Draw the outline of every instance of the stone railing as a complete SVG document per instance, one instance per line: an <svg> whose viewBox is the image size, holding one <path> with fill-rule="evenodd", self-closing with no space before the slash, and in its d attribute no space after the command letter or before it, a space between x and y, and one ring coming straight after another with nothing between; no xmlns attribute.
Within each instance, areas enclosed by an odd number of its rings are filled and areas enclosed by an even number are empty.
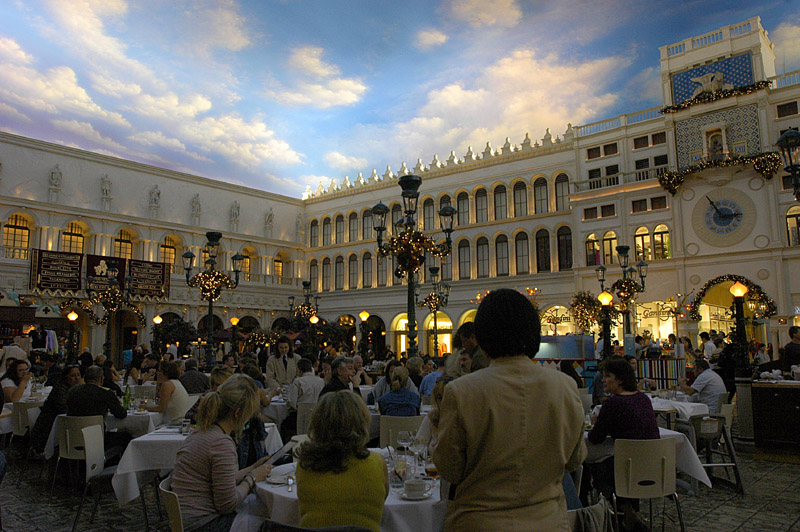
<svg viewBox="0 0 800 532"><path fill-rule="evenodd" d="M743 23L729 26L701 36L687 39L681 42L666 47L668 57L670 57L682 54L689 50L697 49L715 44L722 41L746 35L759 29L759 24L755 23L754 18Z"/></svg>
<svg viewBox="0 0 800 532"><path fill-rule="evenodd" d="M665 165L652 168L644 169L633 172L613 174L614 175L574 182L575 192L583 192L638 182L657 179L657 177L670 169Z"/></svg>
<svg viewBox="0 0 800 532"><path fill-rule="evenodd" d="M648 109L632 113L622 115L602 121L575 127L574 130L577 137L584 137L592 134L604 132L625 126L661 118L660 107L654 107Z"/></svg>
<svg viewBox="0 0 800 532"><path fill-rule="evenodd" d="M779 76L770 77L769 80L771 83L771 88L776 89L784 87L793 85L800 84L800 70L786 74L778 75Z"/></svg>

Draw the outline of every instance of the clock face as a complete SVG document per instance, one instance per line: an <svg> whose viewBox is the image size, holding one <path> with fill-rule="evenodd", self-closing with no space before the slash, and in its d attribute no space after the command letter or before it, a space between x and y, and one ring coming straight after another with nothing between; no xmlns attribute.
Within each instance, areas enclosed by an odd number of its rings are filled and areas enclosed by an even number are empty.
<svg viewBox="0 0 800 532"><path fill-rule="evenodd" d="M714 205L709 205L705 213L705 223L709 230L717 234L723 235L731 233L737 230L741 225L744 214L740 206L732 200L725 199L714 201Z"/></svg>

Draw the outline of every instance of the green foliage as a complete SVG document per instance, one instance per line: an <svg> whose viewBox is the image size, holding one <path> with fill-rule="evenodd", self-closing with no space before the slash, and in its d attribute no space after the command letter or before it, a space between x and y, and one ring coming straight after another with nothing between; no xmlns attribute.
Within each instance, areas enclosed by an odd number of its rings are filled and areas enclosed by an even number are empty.
<svg viewBox="0 0 800 532"><path fill-rule="evenodd" d="M594 324L602 322L602 306L596 296L591 291L580 291L573 295L572 301L569 307L574 318L574 322L580 332L586 332L590 330ZM609 315L612 326L616 325L620 319L621 313L616 307L612 306L609 310Z"/></svg>
<svg viewBox="0 0 800 532"><path fill-rule="evenodd" d="M166 344L178 344L180 355L188 350L188 346L198 338L198 330L190 323L178 318L168 323L164 322L157 325L153 325L151 330L153 337L151 344L151 349L156 353L163 353L166 349Z"/></svg>

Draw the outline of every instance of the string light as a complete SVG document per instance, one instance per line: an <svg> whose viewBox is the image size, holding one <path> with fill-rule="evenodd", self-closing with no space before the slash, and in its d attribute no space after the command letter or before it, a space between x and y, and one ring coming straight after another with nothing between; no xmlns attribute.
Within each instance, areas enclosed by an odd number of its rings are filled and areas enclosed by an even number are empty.
<svg viewBox="0 0 800 532"><path fill-rule="evenodd" d="M777 314L777 307L773 299L766 295L762 288L745 277L733 274L728 274L709 280L698 292L691 304L686 306L689 318L695 321L701 320L701 316L699 311L699 307L708 290L718 284L726 282L740 282L748 287L748 293L751 294L751 299L757 300L759 304L759 308L764 305L761 315L766 318Z"/></svg>
<svg viewBox="0 0 800 532"><path fill-rule="evenodd" d="M694 105L713 102L730 97L750 94L771 85L771 81L760 81L751 85L729 89L723 89L711 92L705 92L693 98L684 101L675 105L666 106L659 111L663 114L674 113L688 108Z"/></svg>
<svg viewBox="0 0 800 532"><path fill-rule="evenodd" d="M222 287L233 288L237 287L235 281L220 271L213 269L207 269L199 272L192 277L187 282L187 286L192 287L199 286L201 291L201 298L207 301L211 298L214 302L219 299L222 291Z"/></svg>
<svg viewBox="0 0 800 532"><path fill-rule="evenodd" d="M752 164L754 169L768 181L783 167L778 152L763 152L758 154L749 156L731 156L727 159L703 161L679 171L671 171L663 173L658 177L659 183L664 189L674 196L689 175L712 168L722 168Z"/></svg>
<svg viewBox="0 0 800 532"><path fill-rule="evenodd" d="M591 291L580 291L574 294L569 309L572 314L576 327L582 331L589 331L594 324L600 321L601 317L601 303ZM617 323L621 312L615 307L611 305L608 310L612 325Z"/></svg>
<svg viewBox="0 0 800 532"><path fill-rule="evenodd" d="M397 255L398 265L393 273L397 278L402 278L408 273L417 273L425 260L425 254L428 253L435 257L444 257L450 253L451 247L448 241L438 245L430 238L418 231L405 231L399 235L390 237L386 243L378 247L377 253L379 257L385 257L393 254Z"/></svg>

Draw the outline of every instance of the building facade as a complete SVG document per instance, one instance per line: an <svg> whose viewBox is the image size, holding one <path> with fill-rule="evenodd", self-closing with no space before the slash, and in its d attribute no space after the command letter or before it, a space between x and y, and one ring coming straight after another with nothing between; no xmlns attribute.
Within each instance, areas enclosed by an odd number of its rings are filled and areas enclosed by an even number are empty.
<svg viewBox="0 0 800 532"><path fill-rule="evenodd" d="M567 309L576 291L600 292L595 268L606 265L609 284L621 276L614 247L630 245L631 262L647 262L646 290L638 296L632 316L634 331L662 338L673 332L693 338L701 330L728 330L732 324L728 287L740 277L751 285L753 331L760 340L778 345L788 341L786 330L800 315L800 211L783 168L775 162L775 142L784 130L799 127L800 72L775 75L773 47L758 17L660 48L663 105L587 125L569 126L557 137L548 130L542 138L473 150L409 167L334 181L299 200L6 134L0 134L0 217L3 233L0 286L5 296L0 305L31 304L39 317L46 307L55 312L60 295L29 292L30 249L74 251L165 262L175 265L168 298L142 302L147 320L170 312L199 325L206 311L197 290L186 287L179 256L188 249L200 257L207 230L222 230L222 269L230 269L230 257L238 251L249 258L241 285L234 291L225 291L216 308L221 325L234 315L264 329L288 314L287 295L300 295L300 281L309 280L320 298L322 316L355 325L360 311L369 311L368 330L376 348L384 343L397 353L406 349L406 288L393 273L392 257L378 259L371 208L381 200L390 208L386 226L403 216L397 176L409 173L422 177L417 223L430 236L443 239L437 212L447 203L457 209L452 254L440 262L441 278L451 285L450 304L436 315L442 353L450 350L453 330L473 317L477 301L485 291L505 286L535 294L546 334L578 333ZM432 353L432 315L420 308L417 312L421 352ZM86 344L98 351L105 331L80 318ZM430 273L420 274L423 295L430 287ZM116 334L133 327L123 314ZM148 340L149 327L136 332Z"/></svg>

